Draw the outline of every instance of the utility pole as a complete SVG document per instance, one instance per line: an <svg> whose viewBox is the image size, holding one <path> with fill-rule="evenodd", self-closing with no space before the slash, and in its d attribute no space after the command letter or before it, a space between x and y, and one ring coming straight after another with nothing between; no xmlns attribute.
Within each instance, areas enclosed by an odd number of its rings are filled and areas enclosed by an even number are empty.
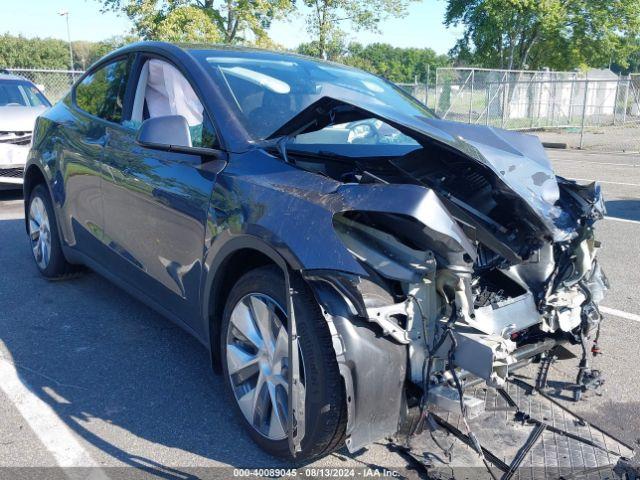
<svg viewBox="0 0 640 480"><path fill-rule="evenodd" d="M70 33L69 20L69 12L65 10L63 10L58 12L59 15L62 16L66 17L66 23L68 43L69 50L70 66L70 70L74 71L74 64L72 48Z"/></svg>

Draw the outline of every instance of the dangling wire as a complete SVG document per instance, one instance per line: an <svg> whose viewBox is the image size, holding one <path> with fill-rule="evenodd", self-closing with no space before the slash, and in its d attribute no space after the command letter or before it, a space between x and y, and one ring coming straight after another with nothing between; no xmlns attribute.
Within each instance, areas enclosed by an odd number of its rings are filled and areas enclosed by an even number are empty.
<svg viewBox="0 0 640 480"><path fill-rule="evenodd" d="M470 427L467 420L467 410L463 398L463 390L454 366L455 354L455 350L457 346L457 342L451 329L450 328L445 332L450 336L451 342L451 346L449 350L448 356L449 370L453 377L458 393L462 419L468 436L477 452L481 458L486 469L493 479L497 480L497 478L493 472L483 452L482 446Z"/></svg>

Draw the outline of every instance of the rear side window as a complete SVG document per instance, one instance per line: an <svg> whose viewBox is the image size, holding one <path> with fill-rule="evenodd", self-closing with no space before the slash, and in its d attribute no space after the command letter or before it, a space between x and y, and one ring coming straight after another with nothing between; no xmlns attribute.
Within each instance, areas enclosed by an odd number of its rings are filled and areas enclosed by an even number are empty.
<svg viewBox="0 0 640 480"><path fill-rule="evenodd" d="M123 114L123 108L125 92L130 69L129 61L124 59L110 63L89 75L75 88L75 102L79 108L93 115L114 123L121 123Z"/></svg>

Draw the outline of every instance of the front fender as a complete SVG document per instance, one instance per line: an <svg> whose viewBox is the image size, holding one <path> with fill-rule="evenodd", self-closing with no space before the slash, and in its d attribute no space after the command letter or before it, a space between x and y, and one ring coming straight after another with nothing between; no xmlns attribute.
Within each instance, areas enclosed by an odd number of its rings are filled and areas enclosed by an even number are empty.
<svg viewBox="0 0 640 480"><path fill-rule="evenodd" d="M396 433L400 425L407 365L407 346L396 343L383 335L370 323L354 314L349 299L340 293L346 287L335 285L340 281L338 277L325 276L321 278L309 272L302 272L304 277L321 307L331 333L339 370L344 382L348 416L346 445L350 452L354 452L369 444Z"/></svg>
<svg viewBox="0 0 640 480"><path fill-rule="evenodd" d="M215 336L210 327L210 320L214 306L212 301L217 293L216 281L220 281L220 275L224 270L224 264L234 253L245 249L257 251L269 258L272 262L285 271L290 268L290 264L286 261L284 256L259 237L248 234L233 234L229 229L216 237L215 241L207 251L204 258L202 298L202 331L207 333L206 343L211 346L211 339Z"/></svg>

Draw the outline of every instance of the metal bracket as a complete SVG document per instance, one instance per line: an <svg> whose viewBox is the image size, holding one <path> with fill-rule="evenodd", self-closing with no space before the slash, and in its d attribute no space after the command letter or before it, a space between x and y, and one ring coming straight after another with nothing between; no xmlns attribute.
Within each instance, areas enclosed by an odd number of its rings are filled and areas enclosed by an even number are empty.
<svg viewBox="0 0 640 480"><path fill-rule="evenodd" d="M392 319L393 315L407 315L407 303L405 302L379 307L375 307L367 308L368 321L376 323L383 329L383 335L387 335L390 336L400 343L405 344L409 344L410 342L409 332L400 326Z"/></svg>
<svg viewBox="0 0 640 480"><path fill-rule="evenodd" d="M302 387L300 378L299 351L299 340L295 315L294 297L298 292L292 287L291 280L291 273L288 268L284 270L287 301L288 327L289 338L288 353L289 368L288 371L289 400L288 405L288 438L289 448L293 458L302 450L301 443L305 433L305 400L301 392Z"/></svg>

